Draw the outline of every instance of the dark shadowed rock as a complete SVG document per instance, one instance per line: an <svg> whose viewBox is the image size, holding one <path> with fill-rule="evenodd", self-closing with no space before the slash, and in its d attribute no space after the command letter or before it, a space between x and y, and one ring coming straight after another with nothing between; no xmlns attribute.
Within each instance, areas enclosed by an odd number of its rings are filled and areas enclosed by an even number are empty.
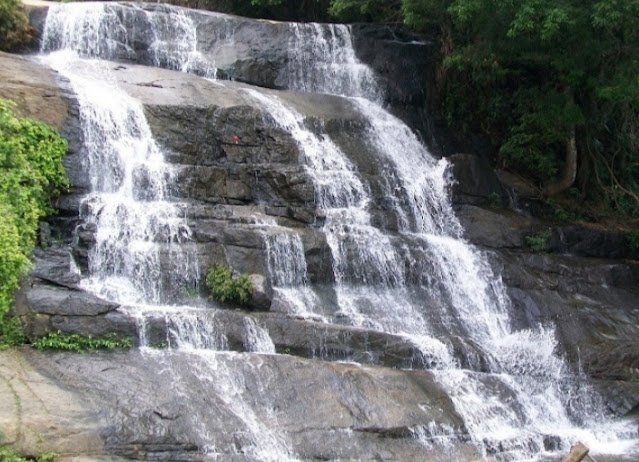
<svg viewBox="0 0 639 462"><path fill-rule="evenodd" d="M619 258L627 258L631 256L631 252L623 233L595 229L591 227L575 225L576 226L562 226L553 228L553 232L548 244L549 251L553 252L585 257L606 258L618 259Z"/></svg>
<svg viewBox="0 0 639 462"><path fill-rule="evenodd" d="M522 248L525 244L525 237L531 234L531 229L534 221L509 210L482 208L470 205L462 205L456 208L458 218L465 229L465 235L473 244L494 248Z"/></svg>
<svg viewBox="0 0 639 462"><path fill-rule="evenodd" d="M483 158L478 155L470 154L455 154L448 157L451 164L452 174L455 180L452 188L453 198L454 202L459 203L484 206L487 205L492 205L496 207L504 207L508 205L508 197L506 191L492 169L489 163Z"/></svg>

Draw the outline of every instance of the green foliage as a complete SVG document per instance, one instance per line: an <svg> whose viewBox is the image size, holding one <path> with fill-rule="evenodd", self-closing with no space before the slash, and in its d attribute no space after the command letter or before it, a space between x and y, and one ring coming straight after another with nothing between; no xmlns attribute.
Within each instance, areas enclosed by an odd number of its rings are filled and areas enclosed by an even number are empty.
<svg viewBox="0 0 639 462"><path fill-rule="evenodd" d="M332 16L346 22L360 22L364 21L371 22L383 22L387 23L401 21L401 1L397 0L332 0L329 12Z"/></svg>
<svg viewBox="0 0 639 462"><path fill-rule="evenodd" d="M525 242L531 251L536 252L542 252L546 250L548 241L551 235L551 230L546 230L530 236L525 236Z"/></svg>
<svg viewBox="0 0 639 462"><path fill-rule="evenodd" d="M22 327L18 318L5 315L0 321L0 351L10 347L23 344L26 340Z"/></svg>
<svg viewBox="0 0 639 462"><path fill-rule="evenodd" d="M573 126L584 124L584 117L580 110L574 103L570 95L551 88L522 88L515 93L514 100L517 118L511 122L511 128L509 133L505 135L499 152L502 164L541 183L547 182L553 179L559 171L561 159L560 153L565 149L565 142L569 139Z"/></svg>
<svg viewBox="0 0 639 462"><path fill-rule="evenodd" d="M219 265L215 265L209 271L206 277L206 284L211 292L211 298L224 302L234 302L240 304L245 304L249 299L254 289L248 274L243 274L233 278L230 267Z"/></svg>
<svg viewBox="0 0 639 462"><path fill-rule="evenodd" d="M44 452L39 455L34 459L30 458L26 458L21 455L17 452L10 449L4 446L0 445L0 462L53 462L60 458L58 454L51 452Z"/></svg>
<svg viewBox="0 0 639 462"><path fill-rule="evenodd" d="M18 287L20 276L28 269L30 255L33 249L40 219L53 211L50 202L50 198L57 195L69 186L61 163L67 148L66 141L61 138L55 130L42 123L26 118L19 118L14 115L12 103L0 99L0 215L2 219L0 223L0 343L7 345L13 344L20 337L16 335L17 321L9 321L8 314L14 290Z"/></svg>
<svg viewBox="0 0 639 462"><path fill-rule="evenodd" d="M445 28L448 26L448 16L446 10L449 0L401 0L401 6L402 18L405 25L413 29L418 30L430 29L434 26Z"/></svg>
<svg viewBox="0 0 639 462"><path fill-rule="evenodd" d="M131 341L127 338L118 338L116 334L112 334L104 338L98 338L76 334L64 334L59 330L55 332L50 332L46 335L31 342L32 346L40 350L47 349L53 349L70 351L82 353L88 350L126 348L131 347Z"/></svg>
<svg viewBox="0 0 639 462"><path fill-rule="evenodd" d="M54 462L59 458L59 454L52 452L44 452L40 454L36 457L36 462Z"/></svg>
<svg viewBox="0 0 639 462"><path fill-rule="evenodd" d="M27 253L21 244L19 228L19 221L15 215L13 208L4 203L5 197L0 193L0 216L2 216L2 220L0 220L0 324L2 324L2 319L9 309L12 299L13 292L18 286L20 276L29 265L29 261L27 257Z"/></svg>
<svg viewBox="0 0 639 462"><path fill-rule="evenodd" d="M503 208L503 201L502 197L499 193L495 192L493 192L489 194L487 198L489 207L495 209L499 209Z"/></svg>
<svg viewBox="0 0 639 462"><path fill-rule="evenodd" d="M21 3L19 0L0 0L0 51L13 51L28 43L32 38L32 30Z"/></svg>
<svg viewBox="0 0 639 462"><path fill-rule="evenodd" d="M569 209L563 205L552 199L548 199L547 203L552 209L552 217L555 221L562 222L573 222L584 218L574 211Z"/></svg>
<svg viewBox="0 0 639 462"><path fill-rule="evenodd" d="M232 11L237 14L254 17L283 20L308 21L328 21L328 11L330 0L251 0L250 2L245 0L229 0L228 3Z"/></svg>
<svg viewBox="0 0 639 462"><path fill-rule="evenodd" d="M482 133L492 142L496 164L526 177L541 186L554 182L562 170L569 140L575 135L579 162L577 186L586 198L627 214L639 216L639 79L636 71L639 64L639 0L587 0L580 2L568 0L400 0L403 23L417 30L440 29L441 68L437 71L440 98L438 102L441 113L460 133ZM349 20L358 21L372 19L361 9L376 2L365 0L333 0L331 11ZM387 18L371 18L384 23L396 13L389 13Z"/></svg>
<svg viewBox="0 0 639 462"><path fill-rule="evenodd" d="M631 253L634 257L639 258L639 231L629 231L624 234L625 239L627 243Z"/></svg>

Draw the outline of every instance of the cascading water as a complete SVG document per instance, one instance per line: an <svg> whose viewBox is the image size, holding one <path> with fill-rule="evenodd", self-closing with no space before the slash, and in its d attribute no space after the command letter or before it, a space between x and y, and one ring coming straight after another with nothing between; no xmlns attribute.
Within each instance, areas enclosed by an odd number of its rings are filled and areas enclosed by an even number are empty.
<svg viewBox="0 0 639 462"><path fill-rule="evenodd" d="M281 127L290 132L304 154L303 160L314 183L316 205L326 217L323 229L333 257L333 270L336 283L339 312L332 316L333 320L346 319L350 324L380 329L393 326L393 333L408 333L421 336L427 333L427 325L408 299L402 260L399 254L390 242L390 238L372 225L367 207L371 200L370 194L356 174L355 167L328 136L318 136L305 127L303 117L273 96L268 96L253 90L247 90L256 100L260 101ZM362 313L358 306L363 301L374 313Z"/></svg>
<svg viewBox="0 0 639 462"><path fill-rule="evenodd" d="M106 4L84 4L69 8L51 5L43 34L42 60L69 80L77 97L84 139L85 168L90 180L90 191L80 207L82 227L94 231L94 243L88 256L88 269L81 285L98 296L126 305L122 310L138 320L141 346L146 346L146 325L156 319L163 319L166 326L168 352L146 350L149 358L174 375L174 390L179 396L183 381L197 369L201 383L209 383L224 400L227 410L244 425L246 430L223 453L241 452L267 462L291 461L291 452L272 417L258 417L240 391L242 376L217 359L215 351L226 349L227 341L215 322L215 312L192 307L164 306L168 301L181 299L183 290L193 290L199 279L196 257L184 251L182 244L189 240L191 232L184 217L183 207L172 196L176 169L165 161L162 149L154 140L144 115L141 103L119 88L108 62L102 60L133 53L122 19L123 10ZM184 71L197 70L206 77L214 77L213 67L203 69L200 56L195 49L195 26L185 14L177 10L175 15L146 13L154 33L151 49L153 63ZM274 353L274 347L267 332L252 319L246 318L243 339L248 352ZM185 352L193 354L194 369L183 373L172 369L173 360ZM201 451L216 456L218 449L204 444ZM206 424L200 423L202 438L207 436ZM175 346L180 352L170 351Z"/></svg>
<svg viewBox="0 0 639 462"><path fill-rule="evenodd" d="M356 60L348 27L292 24L287 86L298 91L326 93L348 97L367 123L368 131L365 141L384 174L381 184L386 202L392 205L398 231L388 230L373 224L371 186L364 180L357 167L320 126L311 130L303 116L274 96L252 90L244 90L271 114L274 125L289 131L301 150L302 160L315 188L315 204L324 221L321 229L331 250L337 309L322 307L309 285L303 247L299 234L266 226L263 234L269 273L274 290L290 313L307 317L314 314L324 321L403 335L417 347L455 403L474 443L485 452L497 451L504 460L525 460L543 453L548 434L562 438L562 450L575 438L599 445L616 441L616 429L606 421L594 395L585 387L575 389L575 378L557 354L553 331L547 327L518 331L511 328L509 303L501 283L482 254L463 240L463 231L450 205L447 162L434 159L409 128L380 106L384 96L369 68ZM182 207L171 195L175 173L151 135L140 104L118 88L101 59L127 60L141 53L150 64L215 78L216 66L198 51L196 24L183 10L165 6L143 11L154 37L147 48L138 51L124 16L140 10L101 3L50 7L43 41L48 63L70 80L79 102L91 188L80 213L86 228L96 231L84 285L95 294L129 305L128 312L138 318L143 328L150 319L161 317L180 352L152 353L167 368L176 354L191 353L201 365L200 378L226 397L230 411L246 424L246 453L265 461L287 460L295 457L272 417L258 417L241 393L242 379L210 350L226 349L226 339L215 329L215 316L195 310L154 306L176 298L175 289L194 287L198 278L193 259L179 244L191 238ZM487 373L462 369L450 346L452 337L470 339ZM246 351L274 353L268 332L248 318L244 325ZM452 430L414 427L415 438L442 433L450 445ZM204 451L216 455L219 448L209 447Z"/></svg>
<svg viewBox="0 0 639 462"><path fill-rule="evenodd" d="M464 241L462 228L453 212L448 194L449 184L446 161L435 161L407 126L379 106L381 93L370 73L355 57L348 29L344 26L295 25L290 62L297 62L299 69L291 69L292 87L298 90L328 93L352 97L369 124L368 141L387 161L386 195L395 206L400 236L411 239L410 263L426 258L437 273L435 277L424 274L416 277L437 292L430 297L447 301L439 318L455 322L444 323L444 343L448 334L457 332L477 343L487 357L490 374L479 374L456 368L448 350L435 341L424 341L423 334L438 330L430 325L421 326L424 307L415 306L405 297L397 297L398 288L404 288L407 281L399 255L388 236L376 229L354 255L346 249L349 239L358 239L362 234L335 232L335 223L353 223L355 228L369 221L355 218L366 214L366 188L360 186L358 214L344 213L335 218L336 205L353 206L349 190L332 190L332 203L319 198L317 206L330 216L324 229L331 244L338 291L350 293L340 303L358 323L393 333L404 333L413 338L426 356L441 355L436 362L437 376L449 391L475 443L486 451L500 452L499 458L522 461L544 451L544 437L558 433L566 447L572 437L600 443L617 440L614 431L596 433L605 420L603 409L596 395L583 386L575 394L575 379L557 354L553 330L547 327L513 332L508 315L510 305L500 280L495 276L483 255ZM304 122L287 118L282 110L269 104L270 111L293 132ZM362 303L364 296L345 281L346 274L377 295ZM358 273L361 264L380 272L381 279ZM322 190L322 183L316 179L321 170L307 161L317 189ZM313 149L298 135L307 158L313 158ZM398 312L399 318L378 315L384 309ZM373 257L369 247L373 242L377 253L387 256L382 260ZM336 147L325 144L333 155L345 159ZM586 400L571 401L567 396L586 394ZM420 321L406 329L405 317ZM347 269L342 266L345 261L356 262ZM349 165L348 172L356 178L357 173ZM379 311L369 306L382 303ZM578 428L588 419L588 428ZM385 299L379 292L393 294ZM314 69L311 76L303 69ZM321 151L320 159L329 157ZM397 299L404 310L398 310Z"/></svg>
<svg viewBox="0 0 639 462"><path fill-rule="evenodd" d="M308 277L302 239L296 234L276 232L274 233L265 233L264 238L266 246L266 256L269 273L275 294L273 298L272 309L283 311L307 318L314 314L313 308L318 306L319 302L316 295L308 285Z"/></svg>

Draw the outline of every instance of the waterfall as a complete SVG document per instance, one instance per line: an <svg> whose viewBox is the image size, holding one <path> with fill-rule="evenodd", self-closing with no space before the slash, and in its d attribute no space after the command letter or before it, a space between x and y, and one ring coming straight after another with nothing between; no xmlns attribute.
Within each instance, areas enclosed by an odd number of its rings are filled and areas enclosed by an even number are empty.
<svg viewBox="0 0 639 462"><path fill-rule="evenodd" d="M132 54L130 32L121 21L124 10L110 4L85 4L50 6L43 34L41 59L68 80L77 98L84 141L84 169L89 177L90 191L82 201L80 208L81 227L92 231L94 242L89 251L87 271L81 283L86 290L106 299L125 305L122 310L138 321L140 342L149 360L173 374L175 393L185 395L186 378L196 374L202 384L208 383L223 399L227 410L246 429L223 448L222 453L246 454L266 462L294 461L292 453L272 416L259 416L241 391L243 375L216 358L217 351L227 349L227 340L215 319L215 311L166 304L181 299L181 290L196 288L198 282L197 257L188 253L183 245L191 239L191 231L185 219L185 207L172 194L175 190L176 168L165 161L165 153L153 138L141 104L118 86L110 62L101 61ZM214 78L208 71L202 72L201 61L194 44L194 25L184 13L170 16L147 13L154 33L151 49L153 63L184 71L192 71L197 65L201 74ZM243 340L247 351L259 353L274 353L274 346L266 330L248 317L244 322ZM163 320L166 330L166 351L147 348L147 326L157 319ZM185 372L173 367L173 360L184 352L189 353L191 368ZM197 421L201 439L210 440L205 421L199 421L197 410L193 418ZM201 451L214 457L220 449L203 443ZM249 370L260 369L240 354L238 361L245 362ZM261 407L268 410L268 398Z"/></svg>
<svg viewBox="0 0 639 462"><path fill-rule="evenodd" d="M479 374L461 369L448 357L448 348L433 348L433 341L415 341L425 355L440 354L436 375L449 392L474 441L485 453L500 452L500 459L519 460L531 458L545 450L545 436L559 433L564 449L570 446L570 438L604 442L617 439L613 431L600 433L598 426L610 425L596 394L584 387L577 393L586 393L587 399L571 400L575 379L557 352L557 345L552 326L514 332L509 319L510 304L500 278L494 274L484 255L464 240L463 230L452 209L449 196L450 180L446 161L435 159L406 125L380 106L383 92L376 87L374 76L355 57L348 27L339 25L312 25L293 25L294 37L290 44L291 62L298 65L290 71L292 89L350 97L359 108L369 125L367 142L383 156L390 168L386 178L386 196L396 208L400 237L410 238L414 249L408 258L411 263L427 257L437 275L421 278L435 290L434 298L447 299L441 319L454 319L457 325L446 326L449 331L457 328L480 346L489 360L489 374ZM406 297L398 296L397 288L405 288L406 278L402 263L389 235L380 230L368 233L366 186L362 184L355 197L350 188L333 192L332 201L317 200L319 208L328 209L325 230L332 248L337 284L353 296L341 299L342 308L360 325L417 338L437 330L419 317L425 307L415 307ZM362 293L345 284L346 273L377 295L361 304ZM293 119L271 104L269 109L277 121L292 120L285 124L292 133L304 123ZM367 234L371 239L362 239L356 252L349 251L350 241ZM314 151L302 137L297 136L308 159ZM340 211L339 217L334 216L336 204L346 208L356 206L357 213ZM315 168L315 186L321 188L323 184L317 178L322 170L307 161L310 170ZM341 159L345 156L323 139L322 144ZM357 172L342 159L346 171L357 178ZM420 320L407 329L405 317ZM395 312L400 316L379 315L386 310ZM344 263L348 261L357 263L345 271ZM348 233L340 233L340 225L348 227ZM330 157L322 150L320 158ZM378 309L368 305L382 304ZM365 273L358 271L364 265Z"/></svg>
<svg viewBox="0 0 639 462"><path fill-rule="evenodd" d="M294 314L306 318L312 318L319 303L316 295L309 286L307 268L302 241L299 235L279 231L264 233L264 238L266 245L266 257L269 274L273 285L274 295L271 309L275 311L281 311Z"/></svg>
<svg viewBox="0 0 639 462"><path fill-rule="evenodd" d="M84 140L84 166L90 180L91 191L81 205L81 217L86 228L95 230L95 242L88 260L88 277L83 282L84 286L96 294L125 304L154 303L178 298L180 290L198 284L197 266L180 245L190 239L190 230L183 216L183 205L171 197L176 169L164 160L164 154L153 138L140 103L119 89L108 63L99 59L113 59L122 47L129 50L126 30L119 18L120 10L115 10L104 4L86 4L75 8L50 7L42 38L42 49L47 55L45 61L69 80L78 100Z"/></svg>
<svg viewBox="0 0 639 462"><path fill-rule="evenodd" d="M156 5L151 9L141 9L135 3L124 7L119 4L84 2L69 8L50 7L42 40L42 47L44 51L72 49L81 57L140 62L160 67L187 72L192 72L207 78L215 78L217 73L214 61L210 60L197 49L196 25L186 10L166 5ZM137 20L142 22L137 27L130 27ZM143 35L148 32L152 35L151 39Z"/></svg>
<svg viewBox="0 0 639 462"><path fill-rule="evenodd" d="M287 131L300 148L301 161L314 187L314 200L331 256L336 306L324 306L310 284L300 232L270 223L258 223L264 243L265 260L274 293L272 309L305 318L403 336L416 347L454 403L474 444L485 454L496 452L500 460L534 459L545 452L549 436L559 436L563 450L576 438L594 445L617 442L617 428L607 420L597 397L571 373L559 353L552 325L514 331L509 314L512 309L503 284L488 262L487 256L469 244L449 201L450 175L447 160L434 158L410 129L383 107L384 94L370 68L357 61L349 28L341 25L289 24L288 87L293 90L341 96L361 116L367 128L363 142L384 175L380 182L385 203L391 204L397 230L375 224L372 186L321 123L313 125L274 92L242 90L262 106L272 125ZM145 347L148 324L160 319L166 327L168 351L146 349L150 359L172 371L179 358L189 353L193 366L189 371L174 372L176 393L187 395L185 376L191 374L217 391L234 417L245 424L246 432L235 441L248 456L267 461L293 460L297 457L277 427L277 419L268 413L268 398L259 396L261 413L242 392L244 377L230 366L229 357L257 375L260 365L254 353L272 354L276 351L267 330L250 316L243 319L242 343L249 354L222 353L229 345L212 309L166 305L180 300L180 291L198 285L197 257L184 250L192 234L185 218L185 205L176 199L175 170L152 135L140 103L120 89L106 60L137 61L215 79L217 72L214 60L198 50L197 22L186 10L162 5L142 10L137 5L83 4L50 6L43 37L43 60L69 80L78 100L90 190L80 206L80 225L94 236L82 285L94 294L127 306L122 310L138 320L141 344ZM448 451L456 438L454 430L427 424L410 429L415 439L427 447L437 440ZM481 372L465 369L453 350L453 340L463 337L474 345L477 358L463 358L469 363L486 364ZM144 16L152 36L143 47L126 22L127 14ZM202 451L214 457L226 449L203 445ZM234 40L224 30L222 48ZM205 421L201 422L201 437L206 439Z"/></svg>
<svg viewBox="0 0 639 462"><path fill-rule="evenodd" d="M315 187L315 203L327 219L323 229L333 257L333 268L340 311L332 316L333 323L346 320L349 324L382 330L386 327L394 333L409 333L415 335L423 335L428 333L427 325L411 301L406 290L405 276L401 257L388 236L372 225L367 207L372 199L365 186L356 174L355 168L346 156L328 136L315 134L306 127L302 115L285 105L275 97L249 89L248 93L265 107L279 126L289 131L298 144L304 155L303 161ZM365 314L357 307L363 303L375 311L374 315Z"/></svg>

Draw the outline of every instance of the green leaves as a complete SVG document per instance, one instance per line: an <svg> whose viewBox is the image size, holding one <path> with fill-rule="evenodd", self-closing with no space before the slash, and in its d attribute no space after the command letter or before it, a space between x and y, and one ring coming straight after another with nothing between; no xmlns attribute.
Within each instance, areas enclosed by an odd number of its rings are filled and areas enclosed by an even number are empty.
<svg viewBox="0 0 639 462"><path fill-rule="evenodd" d="M443 68L440 91L443 96L440 109L448 121L459 130L483 134L491 141L499 164L540 184L552 184L563 167L568 144L574 142L578 159L578 186L588 197L626 213L639 214L639 103L639 0L588 0L580 2L569 0L461 0L437 1L403 0L403 13L413 27L427 23L421 19L429 6L440 5L445 14L441 21Z"/></svg>
<svg viewBox="0 0 639 462"><path fill-rule="evenodd" d="M53 462L57 460L59 456L58 454L49 452L43 453L34 458L32 457L24 457L20 454L8 448L3 445L0 445L0 462Z"/></svg>
<svg viewBox="0 0 639 462"><path fill-rule="evenodd" d="M525 243L531 251L536 253L543 252L547 249L548 243L551 236L551 231L548 229L532 235L524 237Z"/></svg>
<svg viewBox="0 0 639 462"><path fill-rule="evenodd" d="M13 292L18 286L19 280L28 267L30 254L35 243L39 220L54 211L49 199L67 189L68 182L65 176L62 160L67 148L66 141L61 138L55 130L42 123L30 119L14 117L13 105L7 101L0 99L0 217L0 297L0 343L6 343L5 327L7 313L11 304Z"/></svg>
<svg viewBox="0 0 639 462"><path fill-rule="evenodd" d="M206 284L211 292L211 298L224 302L232 302L240 304L247 303L254 289L251 280L247 274L243 274L234 278L229 267L221 265L214 265L209 271L206 278Z"/></svg>
<svg viewBox="0 0 639 462"><path fill-rule="evenodd" d="M572 96L566 92L560 92L552 88L533 89L520 89L514 96L518 118L511 128L499 150L500 159L505 166L524 174L540 183L555 177L559 170L560 159L555 153L563 148L566 141L570 136L574 126L582 125L585 121L582 111L573 101Z"/></svg>
<svg viewBox="0 0 639 462"><path fill-rule="evenodd" d="M333 0L330 5L329 12L332 16L342 21L351 22L363 22L361 21L386 23L400 21L401 0Z"/></svg>
<svg viewBox="0 0 639 462"><path fill-rule="evenodd" d="M0 51L12 51L28 43L32 38L32 31L20 0L0 0Z"/></svg>
<svg viewBox="0 0 639 462"><path fill-rule="evenodd" d="M53 211L49 200L68 188L68 182L65 176L62 160L67 148L67 143L51 128L42 123L24 118L16 118L13 114L10 102L0 100L0 197L5 199L4 203L10 206L20 238L20 245L24 253L28 254L32 248L39 219Z"/></svg>
<svg viewBox="0 0 639 462"><path fill-rule="evenodd" d="M126 348L131 347L131 342L128 338L119 339L115 333L103 338L99 338L76 334L64 334L59 330L55 332L50 332L46 335L31 342L32 346L39 350L52 349L83 353L89 350L105 349Z"/></svg>

